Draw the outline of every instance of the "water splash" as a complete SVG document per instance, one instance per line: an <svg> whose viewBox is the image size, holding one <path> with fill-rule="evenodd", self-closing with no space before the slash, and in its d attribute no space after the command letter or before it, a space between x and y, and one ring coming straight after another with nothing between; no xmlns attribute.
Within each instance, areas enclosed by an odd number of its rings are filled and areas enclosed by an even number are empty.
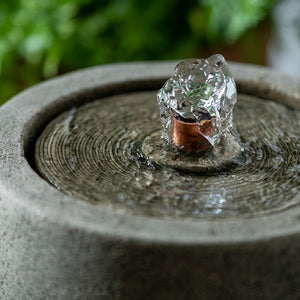
<svg viewBox="0 0 300 300"><path fill-rule="evenodd" d="M237 99L236 86L231 72L227 63L222 55L217 54L205 59L197 59L180 62L175 68L174 76L167 80L163 87L159 91L157 95L160 111L161 121L163 129L163 138L170 142L170 135L172 123L172 116L191 122L197 122L199 133L205 137L211 145L215 146L221 144L225 144L227 137L232 134L232 111ZM213 130L202 130L202 120L213 120Z"/></svg>

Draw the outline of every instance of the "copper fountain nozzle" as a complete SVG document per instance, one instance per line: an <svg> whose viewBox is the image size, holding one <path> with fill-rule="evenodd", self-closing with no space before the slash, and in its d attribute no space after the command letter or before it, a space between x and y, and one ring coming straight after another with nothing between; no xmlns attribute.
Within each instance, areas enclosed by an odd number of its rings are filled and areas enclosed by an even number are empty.
<svg viewBox="0 0 300 300"><path fill-rule="evenodd" d="M211 145L207 139L203 135L209 136L215 128L215 117L208 120L202 120L198 124L195 120L191 121L177 118L175 115L172 115L171 134L171 141L173 145L177 148L187 152L203 152L207 150Z"/></svg>

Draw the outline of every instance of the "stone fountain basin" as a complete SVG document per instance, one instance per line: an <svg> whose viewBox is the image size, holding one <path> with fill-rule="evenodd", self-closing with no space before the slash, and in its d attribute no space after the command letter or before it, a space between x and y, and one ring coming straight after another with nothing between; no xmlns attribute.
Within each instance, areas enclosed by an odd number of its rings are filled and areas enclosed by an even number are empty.
<svg viewBox="0 0 300 300"><path fill-rule="evenodd" d="M47 81L23 92L1 107L0 112L0 299L54 299L268 299L294 299L299 296L300 272L300 206L296 205L276 213L249 217L239 217L220 219L168 219L126 214L107 206L96 206L61 192L39 176L33 167L35 141L47 124L62 112L97 98L127 92L159 88L166 79L172 75L175 62L157 62L107 65L76 72ZM300 83L266 68L236 63L231 65L239 91L265 99L270 99L300 111Z"/></svg>

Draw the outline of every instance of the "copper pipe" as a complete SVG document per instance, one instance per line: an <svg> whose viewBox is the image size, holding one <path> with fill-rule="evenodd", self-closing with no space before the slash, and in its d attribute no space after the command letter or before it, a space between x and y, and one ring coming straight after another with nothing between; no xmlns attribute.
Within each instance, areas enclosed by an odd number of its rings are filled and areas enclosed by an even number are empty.
<svg viewBox="0 0 300 300"><path fill-rule="evenodd" d="M171 134L171 140L173 145L177 148L183 151L192 152L203 152L207 150L211 145L207 139L199 132L199 130L206 136L210 135L215 128L215 117L209 120L202 120L199 124L195 122L188 122L180 120L173 115L172 117Z"/></svg>

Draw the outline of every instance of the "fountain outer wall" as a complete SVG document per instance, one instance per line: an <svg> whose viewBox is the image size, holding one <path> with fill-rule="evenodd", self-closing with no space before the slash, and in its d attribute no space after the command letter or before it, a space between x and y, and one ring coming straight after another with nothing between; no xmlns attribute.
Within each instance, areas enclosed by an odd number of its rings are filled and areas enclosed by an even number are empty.
<svg viewBox="0 0 300 300"><path fill-rule="evenodd" d="M278 213L249 218L209 219L196 220L164 219L127 215L108 207L95 206L62 193L44 180L33 170L29 163L36 138L47 123L63 111L103 95L149 88L155 88L171 75L176 62L159 62L107 65L76 72L47 81L23 92L1 107L0 114L0 299L109 299L296 299L299 295L300 273L300 209L299 205ZM232 64L232 69L240 91L276 101L300 111L300 92L299 83L262 67L238 64Z"/></svg>

